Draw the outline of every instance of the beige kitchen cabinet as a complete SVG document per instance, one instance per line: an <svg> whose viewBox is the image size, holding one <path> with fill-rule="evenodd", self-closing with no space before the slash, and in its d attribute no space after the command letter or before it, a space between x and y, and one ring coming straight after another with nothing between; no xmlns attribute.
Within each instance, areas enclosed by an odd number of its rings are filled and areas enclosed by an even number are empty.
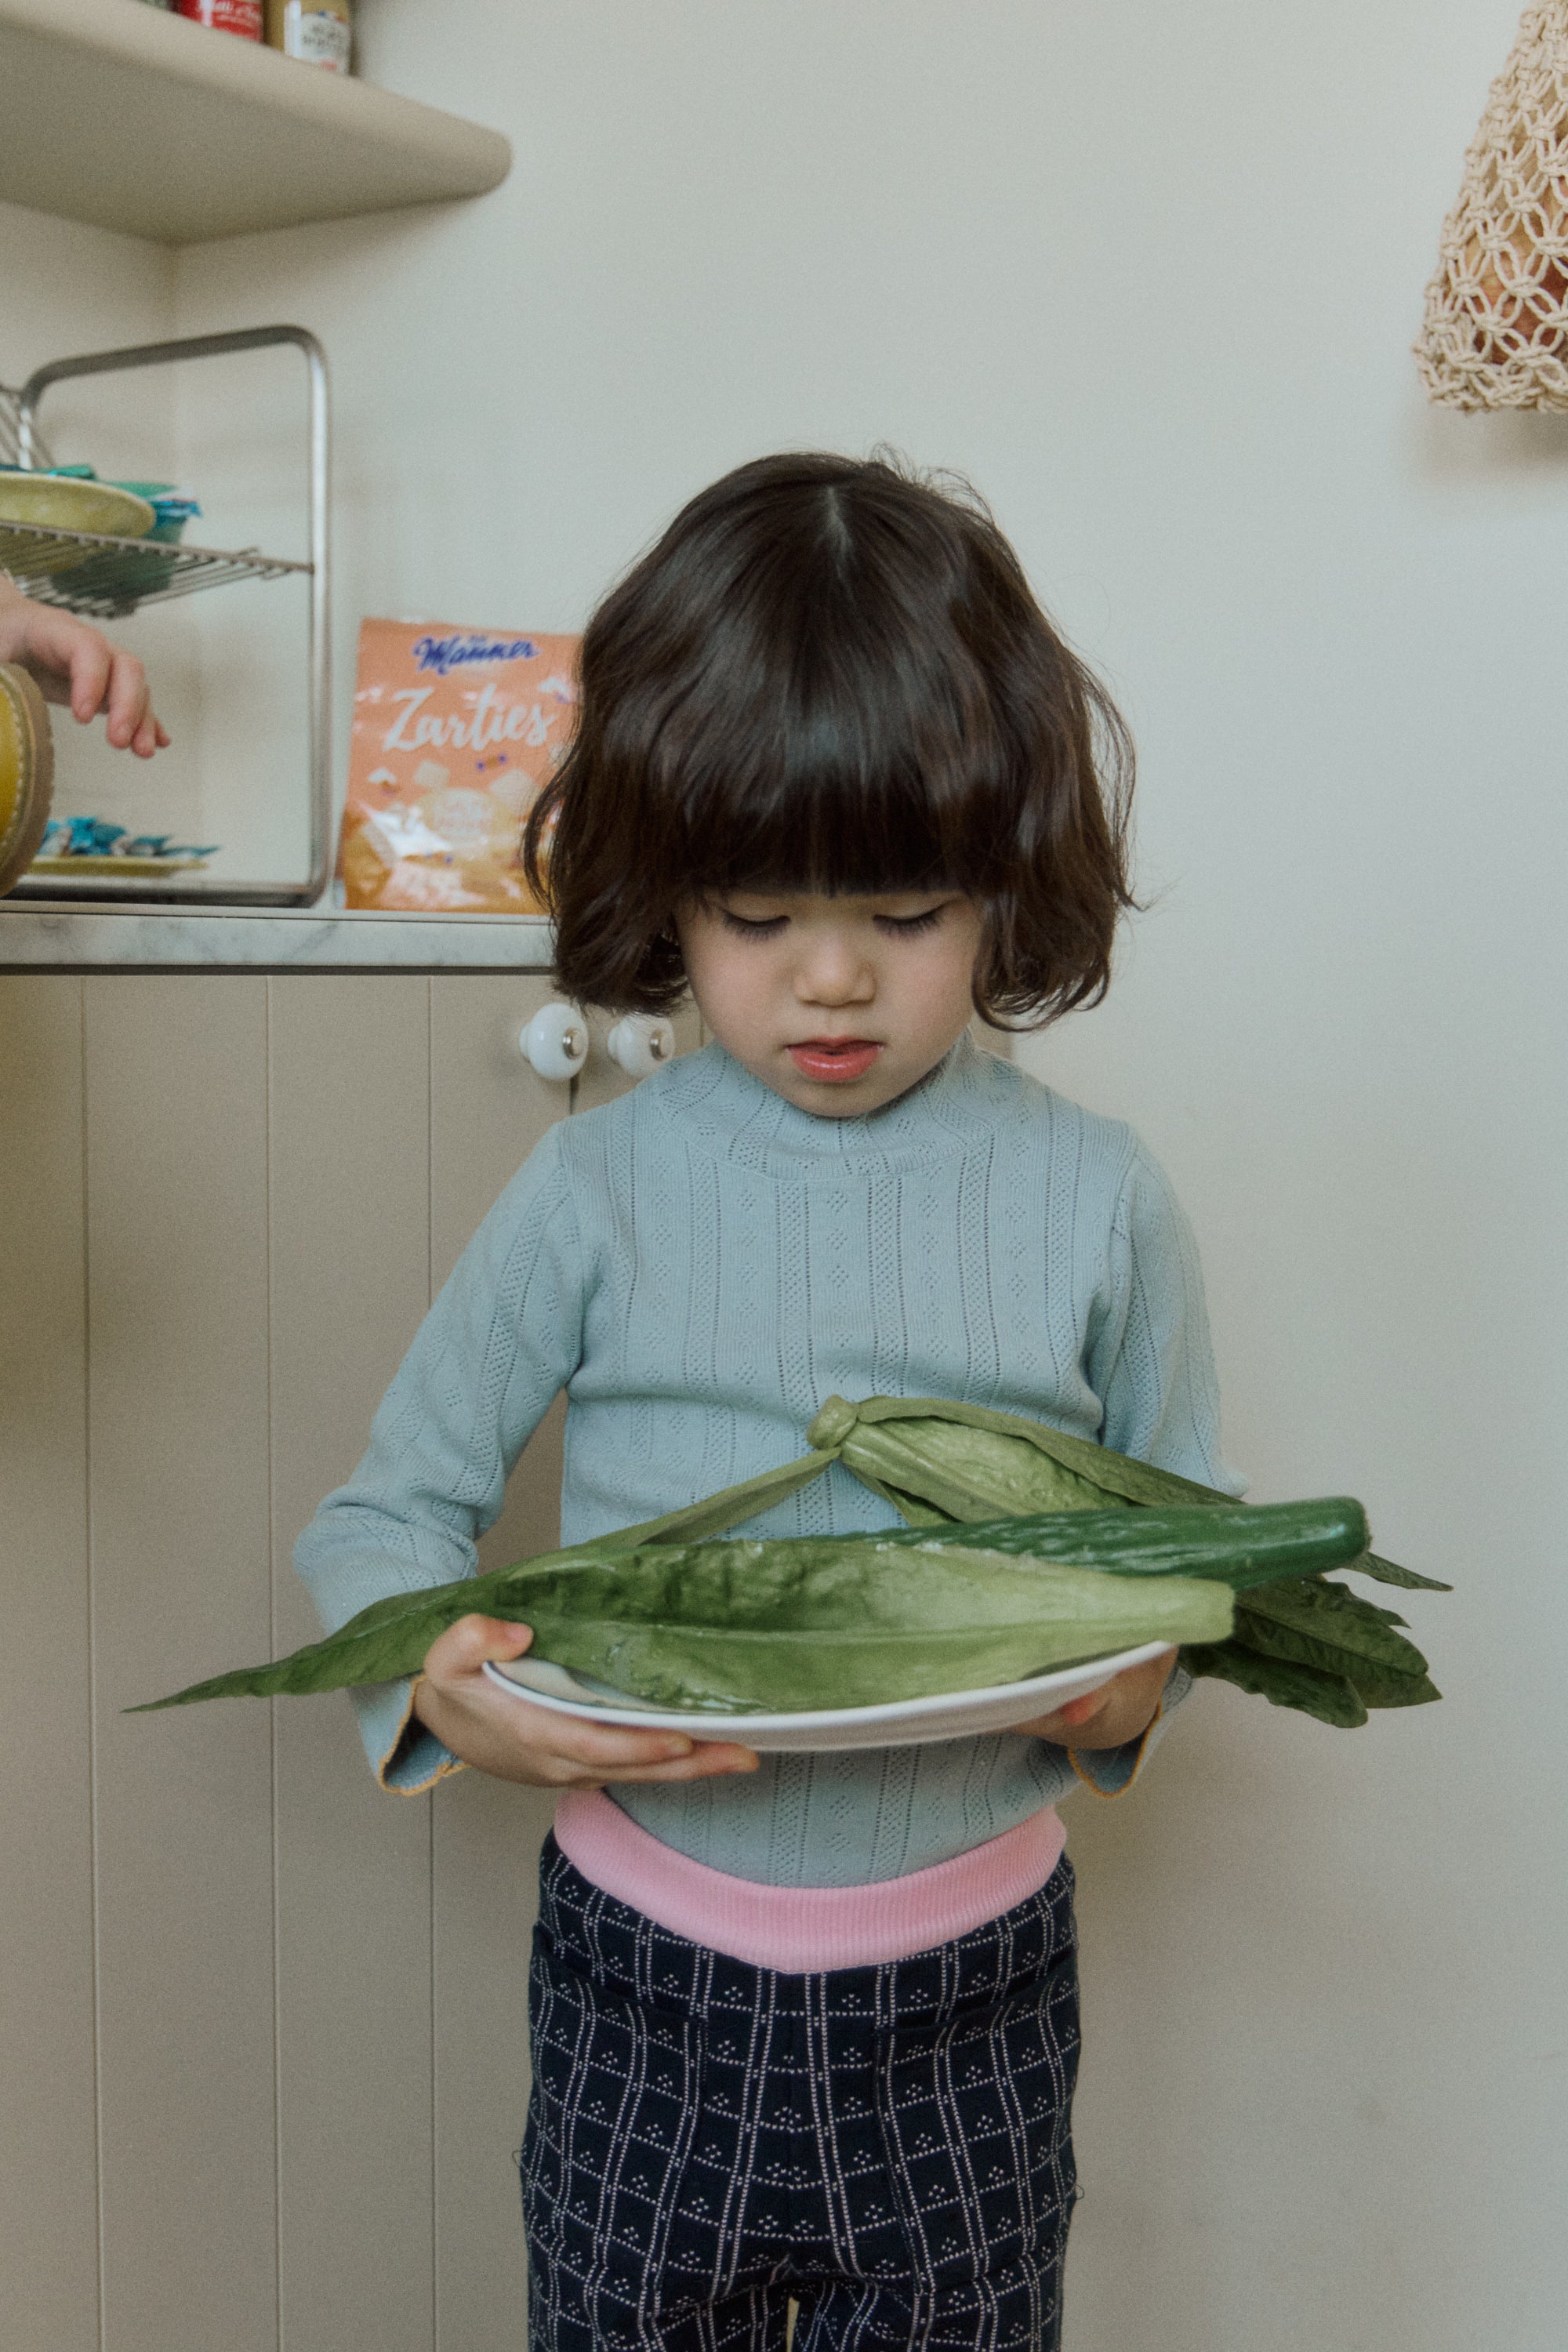
<svg viewBox="0 0 1568 2352"><path fill-rule="evenodd" d="M0 2302L8 2352L515 2352L526 2338L516 2172L526 2101L526 1969L545 1798L464 1773L419 1799L383 1795L367 1774L346 1699L241 1701L142 1717L124 1710L204 1675L291 1647L317 1630L289 1559L296 1531L361 1453L370 1413L430 1298L491 1199L569 1097L521 1061L516 1031L549 992L533 974L41 973L0 978L0 1577L6 1639L5 1903L0 1906ZM553 1415L521 1464L485 1559L514 1558L553 1538L560 1451ZM617 1084L601 1048L574 1089L584 1101Z"/></svg>

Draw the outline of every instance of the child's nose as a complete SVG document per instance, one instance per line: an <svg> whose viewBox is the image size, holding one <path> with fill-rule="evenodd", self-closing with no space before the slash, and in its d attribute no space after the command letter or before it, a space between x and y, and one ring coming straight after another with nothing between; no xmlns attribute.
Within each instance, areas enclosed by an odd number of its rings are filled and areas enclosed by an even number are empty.
<svg viewBox="0 0 1568 2352"><path fill-rule="evenodd" d="M875 971L870 962L847 941L826 941L816 944L803 960L796 979L797 994L802 1002L837 1005L869 1003L876 992Z"/></svg>

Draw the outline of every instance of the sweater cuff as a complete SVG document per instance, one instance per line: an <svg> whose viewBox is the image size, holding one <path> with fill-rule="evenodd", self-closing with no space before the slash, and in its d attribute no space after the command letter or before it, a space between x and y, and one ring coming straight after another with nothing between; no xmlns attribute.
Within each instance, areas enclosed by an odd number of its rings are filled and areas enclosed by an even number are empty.
<svg viewBox="0 0 1568 2352"><path fill-rule="evenodd" d="M393 1793L420 1794L442 1779L467 1768L414 1715L414 1696L420 1678L416 1677L358 1687L352 1692L363 1745L380 1786Z"/></svg>
<svg viewBox="0 0 1568 2352"><path fill-rule="evenodd" d="M1178 1661L1172 1673L1152 1720L1139 1738L1108 1750L1067 1751L1068 1763L1079 1780L1099 1797L1110 1801L1123 1795L1133 1784L1163 1736L1172 1712L1187 1697L1193 1686L1193 1677Z"/></svg>

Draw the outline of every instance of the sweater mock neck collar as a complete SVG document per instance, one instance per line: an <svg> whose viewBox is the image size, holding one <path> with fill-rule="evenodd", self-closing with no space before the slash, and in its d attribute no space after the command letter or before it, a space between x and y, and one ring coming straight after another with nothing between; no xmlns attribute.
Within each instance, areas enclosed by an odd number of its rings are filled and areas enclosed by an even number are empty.
<svg viewBox="0 0 1568 2352"><path fill-rule="evenodd" d="M766 1173L797 1178L863 1175L963 1152L983 1143L998 1123L1019 1114L1029 1081L1011 1065L984 1051L965 1033L927 1076L901 1097L870 1113L840 1118L818 1116L792 1105L744 1068L717 1041L669 1065L637 1091L682 1129L689 1139L719 1156Z"/></svg>

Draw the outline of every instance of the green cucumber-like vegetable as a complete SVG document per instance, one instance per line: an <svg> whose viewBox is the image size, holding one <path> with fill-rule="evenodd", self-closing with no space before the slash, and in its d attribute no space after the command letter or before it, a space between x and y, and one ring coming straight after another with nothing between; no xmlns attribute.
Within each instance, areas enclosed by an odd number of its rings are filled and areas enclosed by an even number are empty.
<svg viewBox="0 0 1568 2352"><path fill-rule="evenodd" d="M1367 1526L1363 1507L1352 1497L1331 1497L1216 1515L1212 1509L1188 1505L1069 1511L963 1523L963 1541L974 1548L1129 1576L1187 1575L1225 1582L1236 1592L1352 1564L1365 1550ZM919 1524L868 1540L895 1545L930 1543L941 1530Z"/></svg>

